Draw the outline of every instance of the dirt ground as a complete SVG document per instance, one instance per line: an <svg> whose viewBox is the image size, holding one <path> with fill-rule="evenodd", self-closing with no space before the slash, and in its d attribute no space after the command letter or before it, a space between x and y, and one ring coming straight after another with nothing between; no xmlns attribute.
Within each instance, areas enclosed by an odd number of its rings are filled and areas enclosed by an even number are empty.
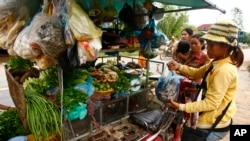
<svg viewBox="0 0 250 141"><path fill-rule="evenodd" d="M234 118L233 119L233 124L242 125L250 125L250 119L249 121L250 113L250 75L250 71L249 73L247 67L250 66L250 48L242 50L244 51L244 62L242 66L240 67L239 72L239 88L238 90L236 102L237 106L237 112ZM229 135L228 135L221 141L229 141Z"/></svg>

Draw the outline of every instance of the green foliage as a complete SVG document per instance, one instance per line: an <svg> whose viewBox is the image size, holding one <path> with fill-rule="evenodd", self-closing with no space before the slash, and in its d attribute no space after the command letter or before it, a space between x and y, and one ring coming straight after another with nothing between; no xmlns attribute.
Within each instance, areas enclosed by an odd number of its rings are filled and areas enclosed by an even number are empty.
<svg viewBox="0 0 250 141"><path fill-rule="evenodd" d="M171 13L166 13L163 18L157 25L158 29L162 31L169 39L173 36L178 37L180 37L181 33L181 30L185 27L185 23L188 22L188 16L186 12L173 12ZM166 6L165 9L170 10L180 9L179 8L179 7L170 6Z"/></svg>
<svg viewBox="0 0 250 141"><path fill-rule="evenodd" d="M0 140L2 141L6 141L11 138L20 135L26 135L30 134L30 131L25 129L16 110L11 110L7 111L4 111L4 112L0 114Z"/></svg>
<svg viewBox="0 0 250 141"><path fill-rule="evenodd" d="M75 86L76 84L85 83L87 78L90 74L86 69L74 69L73 71L67 72L65 71L63 75L64 81L64 87L67 88Z"/></svg>
<svg viewBox="0 0 250 141"><path fill-rule="evenodd" d="M75 105L82 103L85 103L88 98L88 95L80 90L79 89L75 89L72 87L68 87L70 88L65 88L63 92L63 105L67 110L71 110L73 109ZM56 97L57 101L61 101L61 94L57 94Z"/></svg>
<svg viewBox="0 0 250 141"><path fill-rule="evenodd" d="M13 69L27 69L31 68L34 64L34 63L27 59L24 59L18 56L14 56L16 57L10 57L10 60L8 62L8 67L12 68Z"/></svg>
<svg viewBox="0 0 250 141"><path fill-rule="evenodd" d="M243 26L243 14L241 10L242 9L240 9L236 7L235 8L231 10L231 12L233 19L240 29L241 29L245 28Z"/></svg>
<svg viewBox="0 0 250 141"><path fill-rule="evenodd" d="M49 68L40 72L39 78L31 78L31 77L26 80L23 84L24 90L27 90L32 92L42 94L40 95L45 95L47 90L50 88L55 87L57 87L59 84L58 77L57 68L53 67L51 68Z"/></svg>
<svg viewBox="0 0 250 141"><path fill-rule="evenodd" d="M117 93L122 92L128 92L130 89L130 80L124 71L120 70L122 71L118 72L119 77L117 81L114 85L113 87L114 89Z"/></svg>
<svg viewBox="0 0 250 141"><path fill-rule="evenodd" d="M245 44L249 44L250 42L250 33L243 32L244 37L241 39L239 39L239 42L241 42Z"/></svg>

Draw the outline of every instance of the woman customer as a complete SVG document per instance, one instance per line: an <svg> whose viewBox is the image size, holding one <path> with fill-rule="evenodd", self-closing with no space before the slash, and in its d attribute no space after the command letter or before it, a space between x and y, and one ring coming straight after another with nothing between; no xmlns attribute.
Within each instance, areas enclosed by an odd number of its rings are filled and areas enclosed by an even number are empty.
<svg viewBox="0 0 250 141"><path fill-rule="evenodd" d="M198 68L210 62L209 56L205 53L203 51L204 47L205 49L205 45L204 41L205 42L203 38L200 37L203 35L199 34L195 34L191 36L190 43L190 50L188 54L188 56L185 62L183 63L186 65L193 67Z"/></svg>
<svg viewBox="0 0 250 141"><path fill-rule="evenodd" d="M189 66L193 67L198 68L210 62L210 60L207 54L202 51L203 48L204 50L205 42L204 44L204 39L202 39L200 34L195 34L191 36L190 43L186 41L180 41L178 45L179 46L180 46L178 49L184 48L185 50L185 47L180 47L185 45L188 46L190 45L190 50L187 54L186 61L179 59L176 59L177 62ZM196 85L192 85L195 84L199 84L201 81L201 79L194 79L190 77L186 77L181 81L180 86L178 101L184 103L195 101L196 96L197 94L197 90ZM184 112L178 111L179 115L176 124L177 124L175 129L174 127L174 137L175 141L181 140L180 139L181 131L183 124L183 119L187 120L187 125L193 128L196 128L197 119L198 117L198 112L189 114ZM177 50L177 58L178 58L179 51Z"/></svg>
<svg viewBox="0 0 250 141"><path fill-rule="evenodd" d="M204 39L203 38L202 39L200 34L195 34L191 36L190 43L190 51L189 51L187 59L183 64L191 67L198 68L210 62L210 59L207 54L202 51L205 45L204 43ZM191 77L187 77L181 82L180 87L180 100L183 104L184 103L192 101L196 101L195 100L197 94L197 90L196 85L192 85L195 84L200 84L202 79L195 79ZM198 117L198 113L192 113L189 121L190 121L190 126L194 128L196 127L197 117Z"/></svg>
<svg viewBox="0 0 250 141"><path fill-rule="evenodd" d="M238 87L238 76L237 72L239 67L243 64L244 57L243 53L241 49L238 45L237 37L238 33L237 25L232 21L220 21L214 24L210 29L207 34L201 37L207 41L207 53L209 58L213 60L209 63L199 68L195 68L180 64L175 61L169 61L167 64L169 70L177 70L183 74L183 75L197 79L203 78L206 71L211 67L213 67L206 77L205 82L206 90L203 90L204 97L201 101L197 101L189 103L183 104L176 102L171 99L169 103L167 103L168 106L188 113L201 112L199 116L197 125L197 129L207 133L218 116L219 116L229 103L230 103L229 107L221 120L212 132L207 136L207 141L214 141L219 140L223 138L227 135L229 131L229 127L236 112L236 105L235 100Z"/></svg>

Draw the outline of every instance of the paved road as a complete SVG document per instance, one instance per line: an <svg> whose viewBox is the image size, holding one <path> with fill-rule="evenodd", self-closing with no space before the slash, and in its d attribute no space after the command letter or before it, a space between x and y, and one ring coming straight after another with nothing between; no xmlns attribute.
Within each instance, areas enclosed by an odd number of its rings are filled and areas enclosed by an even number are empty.
<svg viewBox="0 0 250 141"><path fill-rule="evenodd" d="M1 53L0 56L0 103L5 105L14 106L14 104L9 94L8 84L7 81L4 68L4 62L5 64L8 60L8 58L6 54Z"/></svg>

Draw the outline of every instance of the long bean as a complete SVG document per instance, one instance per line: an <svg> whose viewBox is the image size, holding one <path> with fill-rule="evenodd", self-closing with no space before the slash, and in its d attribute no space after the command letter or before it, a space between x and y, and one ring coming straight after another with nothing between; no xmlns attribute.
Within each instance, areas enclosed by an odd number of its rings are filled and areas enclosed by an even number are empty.
<svg viewBox="0 0 250 141"><path fill-rule="evenodd" d="M60 112L58 107L53 103L49 101L41 95L40 94L32 93L28 91L25 91L26 102L27 108L27 122L32 133L36 141L45 140L54 135L61 135L60 127L59 122L60 124Z"/></svg>

